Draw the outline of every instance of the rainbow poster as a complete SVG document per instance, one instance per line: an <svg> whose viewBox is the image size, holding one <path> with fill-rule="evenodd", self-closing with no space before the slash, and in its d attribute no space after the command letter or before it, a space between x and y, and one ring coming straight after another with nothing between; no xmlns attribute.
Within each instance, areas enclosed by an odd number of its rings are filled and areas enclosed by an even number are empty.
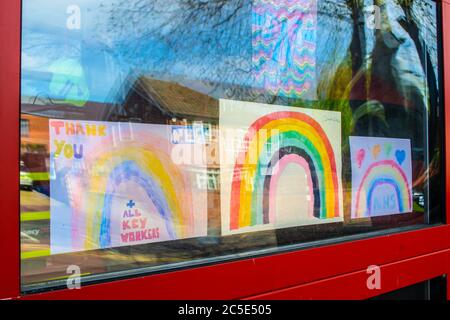
<svg viewBox="0 0 450 320"><path fill-rule="evenodd" d="M253 50L252 59L253 71L256 85L273 94L291 98L314 98L316 75L316 58L317 0L253 0L252 15L252 46Z"/></svg>
<svg viewBox="0 0 450 320"><path fill-rule="evenodd" d="M341 173L341 116L339 112L315 110L227 100L220 100L220 137L222 233L226 235L231 234L341 221L343 220Z"/></svg>
<svg viewBox="0 0 450 320"><path fill-rule="evenodd" d="M207 202L206 191L197 186L198 175L206 176L206 166L195 159L201 159L204 152L204 145L199 143L173 144L171 126L146 124L58 120L50 120L49 124L51 149L50 153L51 237L51 254L134 245L203 236L207 235Z"/></svg>
<svg viewBox="0 0 450 320"><path fill-rule="evenodd" d="M410 139L405 139L362 137L350 137L350 141L352 170L352 203L351 218L358 218L370 217L412 212L412 171L411 150Z"/></svg>

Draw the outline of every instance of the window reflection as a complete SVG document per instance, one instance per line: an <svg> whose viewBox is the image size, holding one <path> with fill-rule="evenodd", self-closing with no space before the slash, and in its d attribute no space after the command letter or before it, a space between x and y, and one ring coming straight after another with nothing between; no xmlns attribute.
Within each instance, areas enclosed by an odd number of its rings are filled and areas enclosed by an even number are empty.
<svg viewBox="0 0 450 320"><path fill-rule="evenodd" d="M435 222L440 206L440 156L439 81L436 3L428 0L404 1L398 0L347 2L328 0L262 0L170 1L154 0L74 1L24 0L22 44L21 165L20 175L22 266L22 282L25 289L65 277L67 265L78 265L86 276L143 267L167 265L246 253L365 232ZM368 205L355 215L355 177L359 168L368 168L374 161L390 161L403 169L406 183L392 203L383 207L384 200L361 201ZM193 230L187 232L185 222L164 216L164 202L145 190L154 184L163 194L170 189L164 183L177 177L184 181L185 189L174 187L171 195L180 201L180 216L189 215ZM148 223L158 221L163 238L133 233L133 242L120 226L133 223L133 217L123 215L126 210L133 211L138 205L140 212L149 212ZM253 144L260 162L238 163L240 154L248 161L247 149L252 148L252 125L267 119ZM154 173L140 171L155 167L157 161L174 169L167 177L154 180ZM87 130L95 125L102 126L107 139L93 143L87 137ZM382 177L385 182L375 193L387 195L397 190L387 177ZM324 143L310 135L304 126L317 122ZM117 152L117 163L106 157L100 168L95 166L103 154ZM158 154L151 162L139 164L150 149ZM102 191L90 180L112 179ZM318 157L323 143L331 159ZM381 20L370 23L376 9ZM370 199L368 187L363 190L365 200ZM165 211L176 212L168 203ZM200 152L187 151L196 145ZM177 230L188 236L176 236ZM132 188L125 180L138 185Z"/></svg>

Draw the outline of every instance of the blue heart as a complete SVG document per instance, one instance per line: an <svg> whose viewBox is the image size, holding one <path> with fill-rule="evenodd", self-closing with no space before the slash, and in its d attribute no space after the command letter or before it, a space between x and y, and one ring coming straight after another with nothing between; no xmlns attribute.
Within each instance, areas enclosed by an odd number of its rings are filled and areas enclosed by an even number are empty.
<svg viewBox="0 0 450 320"><path fill-rule="evenodd" d="M405 150L396 150L395 155L396 158L398 163L399 163L401 166L404 161L406 157L406 153Z"/></svg>

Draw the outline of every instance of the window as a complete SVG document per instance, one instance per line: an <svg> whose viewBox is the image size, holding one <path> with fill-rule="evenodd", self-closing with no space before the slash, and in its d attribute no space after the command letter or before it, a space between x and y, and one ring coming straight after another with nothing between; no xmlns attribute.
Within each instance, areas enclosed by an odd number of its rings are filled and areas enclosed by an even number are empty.
<svg viewBox="0 0 450 320"><path fill-rule="evenodd" d="M446 293L446 276L442 276L426 281L422 282L409 286L390 292L374 297L370 300L422 300L441 301L445 301Z"/></svg>
<svg viewBox="0 0 450 320"><path fill-rule="evenodd" d="M29 120L25 119L21 119L21 136L25 137L29 137Z"/></svg>
<svg viewBox="0 0 450 320"><path fill-rule="evenodd" d="M439 5L430 0L375 0L367 6L334 0L218 0L214 1L152 0L81 0L75 1L23 0L22 52L21 227L22 289L27 292L63 285L71 270L79 269L86 281L112 278L110 273L132 275L222 261L233 258L320 245L325 241L345 241L347 235L373 236L442 222L441 139Z"/></svg>

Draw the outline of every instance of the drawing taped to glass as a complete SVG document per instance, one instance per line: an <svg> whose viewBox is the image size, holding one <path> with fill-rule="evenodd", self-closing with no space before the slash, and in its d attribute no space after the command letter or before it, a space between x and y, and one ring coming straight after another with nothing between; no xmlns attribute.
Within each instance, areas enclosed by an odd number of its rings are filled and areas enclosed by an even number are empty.
<svg viewBox="0 0 450 320"><path fill-rule="evenodd" d="M168 241L206 235L206 193L196 189L192 173L188 171L191 166L176 165L171 159L172 145L169 126L158 125L129 124L127 133L118 134L120 125L116 123L50 120L51 168L55 173L55 178L51 180L50 189L52 196L50 204L51 222L51 254L133 245L151 242ZM190 144L188 148L195 149L203 150L203 144ZM196 170L206 170L200 164Z"/></svg>
<svg viewBox="0 0 450 320"><path fill-rule="evenodd" d="M407 213L412 211L412 179L411 152L410 141L406 139L376 138L369 137L350 137L352 165L352 218L358 218L394 214Z"/></svg>
<svg viewBox="0 0 450 320"><path fill-rule="evenodd" d="M317 20L317 0L303 0L299 1L281 0L254 0L252 10L252 23L253 69L255 76L255 85L261 87L274 95L279 95L291 98L303 98L307 97L314 98L314 89L316 77L315 72L315 67Z"/></svg>
<svg viewBox="0 0 450 320"><path fill-rule="evenodd" d="M265 230L284 227L342 221L341 168L340 114L336 112L277 106L225 100L221 100L221 164L222 233L226 234ZM224 164L232 162L232 166L229 168ZM231 132L230 128L240 128ZM236 140L241 142L234 144Z"/></svg>

